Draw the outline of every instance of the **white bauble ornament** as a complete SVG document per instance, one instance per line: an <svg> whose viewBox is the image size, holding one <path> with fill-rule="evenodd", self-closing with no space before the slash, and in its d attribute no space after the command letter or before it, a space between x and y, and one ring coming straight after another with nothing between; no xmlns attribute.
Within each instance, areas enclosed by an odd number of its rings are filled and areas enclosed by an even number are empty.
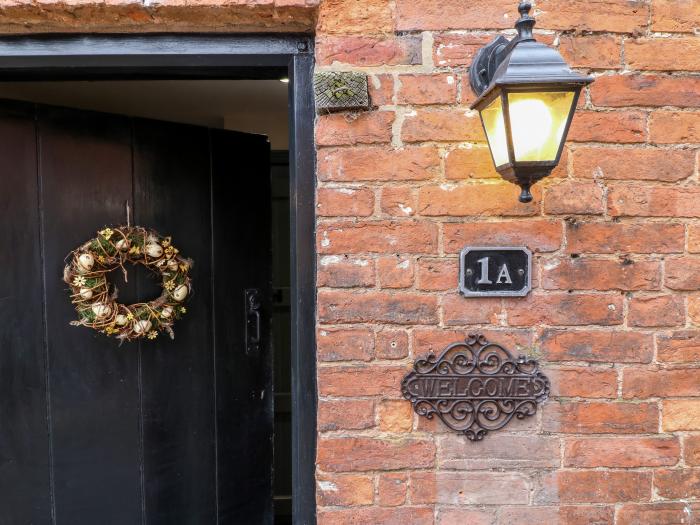
<svg viewBox="0 0 700 525"><path fill-rule="evenodd" d="M146 320L141 320L134 323L133 329L135 333L140 334L146 333L151 330L152 324L150 321Z"/></svg>
<svg viewBox="0 0 700 525"><path fill-rule="evenodd" d="M171 272L176 272L178 268L178 264L176 260L174 259L170 259L168 260L167 261L167 269Z"/></svg>
<svg viewBox="0 0 700 525"><path fill-rule="evenodd" d="M78 270L82 273L89 272L94 265L94 259L92 255L88 253L82 253L77 259L77 264Z"/></svg>
<svg viewBox="0 0 700 525"><path fill-rule="evenodd" d="M80 293L81 298L87 300L92 298L93 294L93 293L92 289L88 288L81 288L79 293Z"/></svg>
<svg viewBox="0 0 700 525"><path fill-rule="evenodd" d="M97 318L103 318L108 316L111 312L111 306L106 304L101 303L97 303L91 306L93 312Z"/></svg>
<svg viewBox="0 0 700 525"><path fill-rule="evenodd" d="M158 258L162 256L163 252L163 248L158 244L154 243L146 244L145 250L146 254L150 257L154 258Z"/></svg>
<svg viewBox="0 0 700 525"><path fill-rule="evenodd" d="M118 326L124 326L128 323L128 319L126 315L120 314L116 316L115 321Z"/></svg>
<svg viewBox="0 0 700 525"><path fill-rule="evenodd" d="M161 312L161 317L165 319L167 319L171 317L173 313L173 311L172 307L167 306L166 305Z"/></svg>
<svg viewBox="0 0 700 525"><path fill-rule="evenodd" d="M123 251L127 251L129 248L129 242L127 239L123 238L119 240L115 243L115 245L116 249L123 252Z"/></svg>
<svg viewBox="0 0 700 525"><path fill-rule="evenodd" d="M179 286L171 293L173 297L176 301L180 302L184 300L187 296L188 292L188 287L183 284Z"/></svg>

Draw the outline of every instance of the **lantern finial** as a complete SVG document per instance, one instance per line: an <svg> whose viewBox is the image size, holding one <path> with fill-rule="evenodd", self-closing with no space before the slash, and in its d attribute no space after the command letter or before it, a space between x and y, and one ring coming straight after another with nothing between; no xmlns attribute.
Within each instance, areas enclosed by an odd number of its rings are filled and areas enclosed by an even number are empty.
<svg viewBox="0 0 700 525"><path fill-rule="evenodd" d="M529 13L532 7L532 2L525 0L521 0L518 7L518 10L521 16L515 23L515 27L518 31L518 40L523 40L534 39L533 34L533 28L536 22L534 18L529 15Z"/></svg>

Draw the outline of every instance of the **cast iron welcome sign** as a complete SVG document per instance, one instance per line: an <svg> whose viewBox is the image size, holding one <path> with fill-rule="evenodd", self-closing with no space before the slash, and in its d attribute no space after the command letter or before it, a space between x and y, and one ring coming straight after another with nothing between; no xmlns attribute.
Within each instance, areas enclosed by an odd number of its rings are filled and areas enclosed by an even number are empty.
<svg viewBox="0 0 700 525"><path fill-rule="evenodd" d="M549 379L539 370L538 362L521 355L515 359L503 346L488 342L484 335L468 335L465 341L450 344L438 358L433 354L415 363L414 370L405 377L402 384L402 395L412 402L415 412L430 419L436 415L450 428L465 435L470 441L481 441L488 431L501 429L514 418L522 419L534 415L538 404L547 399L550 389Z"/></svg>

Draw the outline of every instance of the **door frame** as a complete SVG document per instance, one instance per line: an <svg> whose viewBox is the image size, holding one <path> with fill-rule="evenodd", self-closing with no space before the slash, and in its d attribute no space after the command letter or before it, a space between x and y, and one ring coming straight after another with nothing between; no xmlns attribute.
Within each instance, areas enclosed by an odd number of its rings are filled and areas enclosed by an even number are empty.
<svg viewBox="0 0 700 525"><path fill-rule="evenodd" d="M315 275L316 260L315 237L315 172L313 74L314 63L313 36L299 34L275 35L197 35L187 34L125 35L60 35L0 37L0 81L96 80L247 79L274 79L286 74L289 79L289 130L291 261L291 296L292 452L293 522L297 525L314 525L316 521L315 480L317 398L316 389L315 315L316 310Z"/></svg>

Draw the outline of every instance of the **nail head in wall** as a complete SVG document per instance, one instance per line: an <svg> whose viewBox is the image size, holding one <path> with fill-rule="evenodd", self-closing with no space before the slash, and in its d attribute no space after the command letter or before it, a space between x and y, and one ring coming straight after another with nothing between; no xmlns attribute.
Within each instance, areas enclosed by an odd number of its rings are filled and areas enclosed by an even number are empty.
<svg viewBox="0 0 700 525"><path fill-rule="evenodd" d="M354 72L319 72L314 75L314 92L317 113L328 113L336 111L353 110L369 110L368 82L366 74Z"/></svg>

